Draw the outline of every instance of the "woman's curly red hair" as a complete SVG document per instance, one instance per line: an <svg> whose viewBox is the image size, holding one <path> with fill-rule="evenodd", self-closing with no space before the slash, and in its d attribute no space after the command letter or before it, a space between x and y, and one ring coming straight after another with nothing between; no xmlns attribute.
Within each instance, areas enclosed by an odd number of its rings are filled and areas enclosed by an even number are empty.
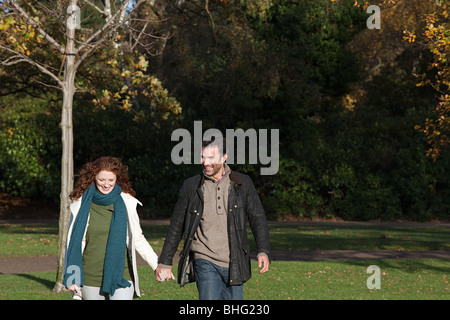
<svg viewBox="0 0 450 320"><path fill-rule="evenodd" d="M72 200L75 200L80 198L86 189L90 187L92 183L95 183L95 178L98 173L103 170L113 172L117 178L116 183L121 187L123 192L135 196L135 192L132 188L131 183L128 176L128 167L122 164L118 158L108 156L104 156L99 158L94 161L86 163L78 175L78 180L75 188L69 195Z"/></svg>

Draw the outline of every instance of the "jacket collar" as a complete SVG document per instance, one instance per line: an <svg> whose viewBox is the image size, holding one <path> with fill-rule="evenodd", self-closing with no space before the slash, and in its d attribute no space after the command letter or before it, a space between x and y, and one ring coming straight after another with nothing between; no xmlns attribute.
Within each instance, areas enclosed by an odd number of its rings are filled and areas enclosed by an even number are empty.
<svg viewBox="0 0 450 320"><path fill-rule="evenodd" d="M229 167L228 167L230 171L229 175L230 181L231 181L238 185L242 185L242 181L236 176L233 170ZM205 182L205 177L203 173L200 173L200 178L201 176L200 182L198 188L201 188Z"/></svg>
<svg viewBox="0 0 450 320"><path fill-rule="evenodd" d="M243 184L242 183L242 181L235 175L233 171L231 171L230 174L230 180L234 182L239 185Z"/></svg>

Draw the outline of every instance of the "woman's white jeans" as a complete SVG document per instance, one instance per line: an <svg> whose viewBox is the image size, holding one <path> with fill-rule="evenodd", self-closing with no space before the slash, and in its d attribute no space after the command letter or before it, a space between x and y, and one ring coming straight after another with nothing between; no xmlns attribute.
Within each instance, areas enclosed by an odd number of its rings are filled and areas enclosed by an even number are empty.
<svg viewBox="0 0 450 320"><path fill-rule="evenodd" d="M133 282L129 281L131 283L131 287L123 288L116 289L113 296L111 296L100 291L101 287L84 286L81 288L82 296L83 300L106 300L106 297L109 297L109 300L132 300L134 295L134 287Z"/></svg>

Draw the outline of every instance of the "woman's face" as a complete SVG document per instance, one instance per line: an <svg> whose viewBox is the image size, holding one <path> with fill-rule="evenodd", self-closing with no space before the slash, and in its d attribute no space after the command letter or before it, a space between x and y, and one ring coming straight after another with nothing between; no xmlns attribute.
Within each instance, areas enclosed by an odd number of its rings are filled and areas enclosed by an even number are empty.
<svg viewBox="0 0 450 320"><path fill-rule="evenodd" d="M113 189L115 185L116 181L116 175L112 172L104 170L102 170L96 175L95 180L95 181L97 188L102 194L106 194L110 193Z"/></svg>

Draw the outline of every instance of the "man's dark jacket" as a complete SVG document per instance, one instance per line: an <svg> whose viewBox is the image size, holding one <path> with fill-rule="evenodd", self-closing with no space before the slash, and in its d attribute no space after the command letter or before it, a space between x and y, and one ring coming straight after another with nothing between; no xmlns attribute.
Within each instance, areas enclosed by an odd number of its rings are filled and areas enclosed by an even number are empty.
<svg viewBox="0 0 450 320"><path fill-rule="evenodd" d="M249 247L247 238L246 223L248 219L257 246L257 252L267 254L270 258L269 235L264 209L255 188L249 176L231 170L230 175L229 199L228 204L228 239L230 251L230 285L240 285L247 281L251 278ZM159 263L172 266L172 259L184 234L184 245L178 266L178 282L182 287L187 283L196 281L193 270L193 261L190 251L191 242L200 223L202 217L204 204L203 193L204 175L200 174L185 180L179 192L178 198L173 213L162 252L159 258Z"/></svg>

